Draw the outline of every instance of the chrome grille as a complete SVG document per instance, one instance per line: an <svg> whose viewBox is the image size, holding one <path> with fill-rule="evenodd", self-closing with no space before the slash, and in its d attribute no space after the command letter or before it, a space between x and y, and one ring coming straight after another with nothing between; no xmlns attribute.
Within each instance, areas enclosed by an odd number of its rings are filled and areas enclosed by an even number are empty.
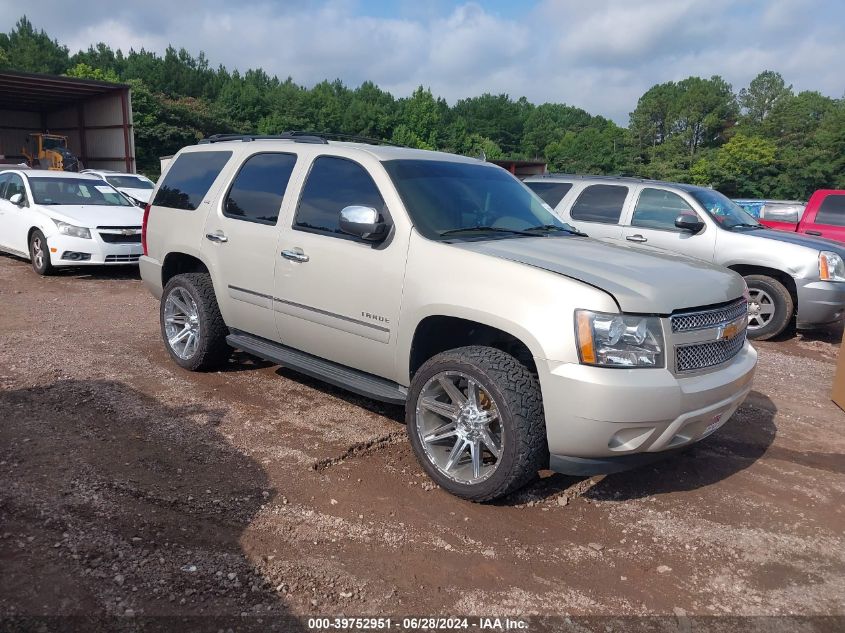
<svg viewBox="0 0 845 633"><path fill-rule="evenodd" d="M746 331L744 328L739 334L729 339L680 346L676 347L676 370L680 372L697 370L721 364L731 359L741 351L746 339Z"/></svg>
<svg viewBox="0 0 845 633"><path fill-rule="evenodd" d="M744 299L726 306L710 310L691 312L677 314L670 316L672 332L684 332L704 329L717 326L723 323L732 321L743 315L747 315L747 303Z"/></svg>

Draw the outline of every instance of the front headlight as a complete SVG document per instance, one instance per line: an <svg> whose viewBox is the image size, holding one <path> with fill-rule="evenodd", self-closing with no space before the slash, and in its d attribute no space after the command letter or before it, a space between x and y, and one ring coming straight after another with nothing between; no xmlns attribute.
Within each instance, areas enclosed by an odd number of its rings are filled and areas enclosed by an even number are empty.
<svg viewBox="0 0 845 633"><path fill-rule="evenodd" d="M575 315L576 335L580 360L582 364L613 367L664 367L664 350L662 328L659 318L600 313L584 310L576 310Z"/></svg>
<svg viewBox="0 0 845 633"><path fill-rule="evenodd" d="M827 251L821 251L819 257L820 280L837 281L845 281L845 264L842 257L835 253Z"/></svg>
<svg viewBox="0 0 845 633"><path fill-rule="evenodd" d="M87 239L91 239L91 234L89 229L84 227L79 227L62 221L54 220L54 221L58 228L60 234Z"/></svg>

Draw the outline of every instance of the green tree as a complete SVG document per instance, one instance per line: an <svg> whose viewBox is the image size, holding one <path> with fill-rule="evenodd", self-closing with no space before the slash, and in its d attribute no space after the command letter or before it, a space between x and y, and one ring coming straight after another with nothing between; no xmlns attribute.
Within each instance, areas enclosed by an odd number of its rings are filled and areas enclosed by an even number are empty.
<svg viewBox="0 0 845 633"><path fill-rule="evenodd" d="M767 181L775 165L778 148L774 142L757 136L747 136L738 133L718 149L697 161L690 170L693 183L713 187L729 196L750 197L765 197L768 193Z"/></svg>
<svg viewBox="0 0 845 633"><path fill-rule="evenodd" d="M738 102L743 111L745 122L753 124L762 123L779 103L792 95L792 86L787 86L782 76L777 72L766 70L757 75L750 83L748 88L741 89L738 98Z"/></svg>
<svg viewBox="0 0 845 633"><path fill-rule="evenodd" d="M0 34L0 48L4 49L8 58L7 65L14 69L27 72L60 74L66 70L69 64L68 49L49 37L43 30L37 31L27 17L23 16L16 24L15 28L9 34Z"/></svg>
<svg viewBox="0 0 845 633"><path fill-rule="evenodd" d="M110 69L104 70L100 68L94 68L84 63L78 63L68 70L66 76L86 79L90 79L107 82L120 83L120 79L114 70Z"/></svg>

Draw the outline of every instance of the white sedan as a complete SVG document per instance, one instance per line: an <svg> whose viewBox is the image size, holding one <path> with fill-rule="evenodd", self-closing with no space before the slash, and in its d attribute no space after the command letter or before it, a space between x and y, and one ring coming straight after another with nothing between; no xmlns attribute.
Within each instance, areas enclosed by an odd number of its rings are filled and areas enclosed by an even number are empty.
<svg viewBox="0 0 845 633"><path fill-rule="evenodd" d="M142 251L141 236L143 209L133 205L117 190L96 176L66 172L12 169L0 172L0 250L29 259L36 273L47 276L58 266L137 264Z"/></svg>
<svg viewBox="0 0 845 633"><path fill-rule="evenodd" d="M151 180L141 174L132 174L107 170L103 170L85 169L82 173L98 176L123 193L127 196L139 206L144 206L149 200L155 185Z"/></svg>

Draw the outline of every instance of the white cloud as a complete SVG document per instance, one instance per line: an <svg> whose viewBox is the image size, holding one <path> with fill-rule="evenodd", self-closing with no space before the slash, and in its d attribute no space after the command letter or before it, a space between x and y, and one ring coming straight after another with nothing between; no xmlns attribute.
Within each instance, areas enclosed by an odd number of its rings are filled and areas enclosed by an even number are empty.
<svg viewBox="0 0 845 633"><path fill-rule="evenodd" d="M398 96L406 96L419 84L452 101L486 92L525 96L536 102L565 102L625 123L639 96L653 84L690 76L720 74L738 90L764 69L778 70L798 90L814 89L839 98L845 88L841 67L845 46L841 25L845 22L845 5L835 0L762 0L734 4L724 0L656 0L641 4L626 0L540 0L520 13L503 15L480 3L443 0L420 7L419 3L398 3L390 13L382 4L370 11L365 1L339 0L292 3L267 0L184 2L149 0L143 5L92 0L83 8L56 0L27 5L26 12L34 23L75 50L102 40L114 48L163 51L169 43L196 54L203 49L211 63L244 70L257 67L307 85L336 77L353 86L370 79ZM16 0L0 0L0 30L10 30L22 9Z"/></svg>

